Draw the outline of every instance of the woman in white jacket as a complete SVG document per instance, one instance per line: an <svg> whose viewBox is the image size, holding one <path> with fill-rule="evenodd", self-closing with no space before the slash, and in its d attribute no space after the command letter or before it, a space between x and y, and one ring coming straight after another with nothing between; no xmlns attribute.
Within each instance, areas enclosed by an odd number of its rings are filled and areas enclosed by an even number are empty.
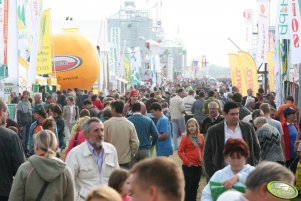
<svg viewBox="0 0 301 201"><path fill-rule="evenodd" d="M217 182L221 183L225 188L230 189L235 185L245 187L246 179L250 172L254 171L254 167L246 163L247 160L250 154L249 152L249 148L247 144L243 139L237 138L231 138L227 140L227 141L224 147L224 156L229 165L218 171L214 173L210 180L203 190L201 198L201 201L212 201L210 186L210 182Z"/></svg>

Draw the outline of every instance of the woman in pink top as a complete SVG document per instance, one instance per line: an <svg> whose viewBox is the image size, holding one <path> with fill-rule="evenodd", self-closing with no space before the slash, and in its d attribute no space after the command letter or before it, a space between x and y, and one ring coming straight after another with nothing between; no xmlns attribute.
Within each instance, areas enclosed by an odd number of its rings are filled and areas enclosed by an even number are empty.
<svg viewBox="0 0 301 201"><path fill-rule="evenodd" d="M129 183L128 179L129 177L129 173L127 170L123 169L115 169L111 174L108 182L108 186L114 189L119 193L122 198L123 201L131 201L131 197L129 195Z"/></svg>

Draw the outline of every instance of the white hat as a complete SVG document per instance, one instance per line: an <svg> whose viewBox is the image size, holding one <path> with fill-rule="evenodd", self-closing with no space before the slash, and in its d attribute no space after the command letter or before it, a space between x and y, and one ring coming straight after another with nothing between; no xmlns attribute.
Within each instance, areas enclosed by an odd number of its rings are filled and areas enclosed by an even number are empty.
<svg viewBox="0 0 301 201"><path fill-rule="evenodd" d="M223 193L218 197L217 201L247 201L247 199L243 197L243 194L242 193L235 190L229 190Z"/></svg>

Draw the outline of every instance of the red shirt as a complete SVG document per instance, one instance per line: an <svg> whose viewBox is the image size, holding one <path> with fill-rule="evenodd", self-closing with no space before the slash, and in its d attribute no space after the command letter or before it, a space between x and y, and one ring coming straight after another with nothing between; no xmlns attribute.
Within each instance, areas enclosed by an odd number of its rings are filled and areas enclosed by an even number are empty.
<svg viewBox="0 0 301 201"><path fill-rule="evenodd" d="M96 101L92 101L92 104L99 109L100 112L104 107L100 100L98 99L94 100Z"/></svg>
<svg viewBox="0 0 301 201"><path fill-rule="evenodd" d="M199 134L198 136L200 143L200 148L197 147L190 139L187 135L182 138L178 151L178 154L183 163L183 165L187 165L190 163L194 166L198 166L202 165L202 158L204 147L204 139L203 134Z"/></svg>
<svg viewBox="0 0 301 201"><path fill-rule="evenodd" d="M83 131L78 131L75 133L74 133L70 139L68 146L65 152L65 160L67 156L71 149L72 150L75 146L79 145L85 141L85 138L82 132ZM74 142L77 135L77 132L78 134L77 141L75 145L74 147Z"/></svg>

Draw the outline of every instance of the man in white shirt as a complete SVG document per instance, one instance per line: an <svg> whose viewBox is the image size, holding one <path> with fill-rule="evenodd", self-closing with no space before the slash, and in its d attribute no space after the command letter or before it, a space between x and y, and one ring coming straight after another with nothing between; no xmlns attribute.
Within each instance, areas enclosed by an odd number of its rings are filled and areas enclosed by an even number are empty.
<svg viewBox="0 0 301 201"><path fill-rule="evenodd" d="M254 166L259 162L260 154L260 146L256 135L254 129L250 124L243 122L239 120L239 110L238 105L233 102L229 102L224 105L224 116L225 120L209 128L207 133L205 145L204 150L204 163L206 171L208 182L211 177L216 171L221 169L226 166L227 162L226 162L223 154L224 146L225 142L230 138L241 138L245 140L249 147L250 151L250 156L247 161L247 163Z"/></svg>
<svg viewBox="0 0 301 201"><path fill-rule="evenodd" d="M191 110L192 108L193 103L197 100L194 98L195 92L194 90L190 90L188 94L188 96L186 96L183 100L186 114L185 117L185 123L191 118L193 118L193 114Z"/></svg>
<svg viewBox="0 0 301 201"><path fill-rule="evenodd" d="M86 139L86 141L72 149L68 154L66 160L67 165L69 166L73 174L75 185L75 200L85 200L87 195L95 186L100 185L107 185L109 177L112 172L115 168L119 168L117 153L115 147L109 143L103 142L104 138L104 127L102 123L98 118L92 117L84 123L81 129Z"/></svg>
<svg viewBox="0 0 301 201"><path fill-rule="evenodd" d="M185 97L185 93L184 89L179 89L178 92L178 94L170 100L170 106L169 106L171 117L172 129L173 141L174 147L174 151L178 150L178 136L181 136L185 131L185 125L184 114L186 114L185 109L183 98Z"/></svg>

